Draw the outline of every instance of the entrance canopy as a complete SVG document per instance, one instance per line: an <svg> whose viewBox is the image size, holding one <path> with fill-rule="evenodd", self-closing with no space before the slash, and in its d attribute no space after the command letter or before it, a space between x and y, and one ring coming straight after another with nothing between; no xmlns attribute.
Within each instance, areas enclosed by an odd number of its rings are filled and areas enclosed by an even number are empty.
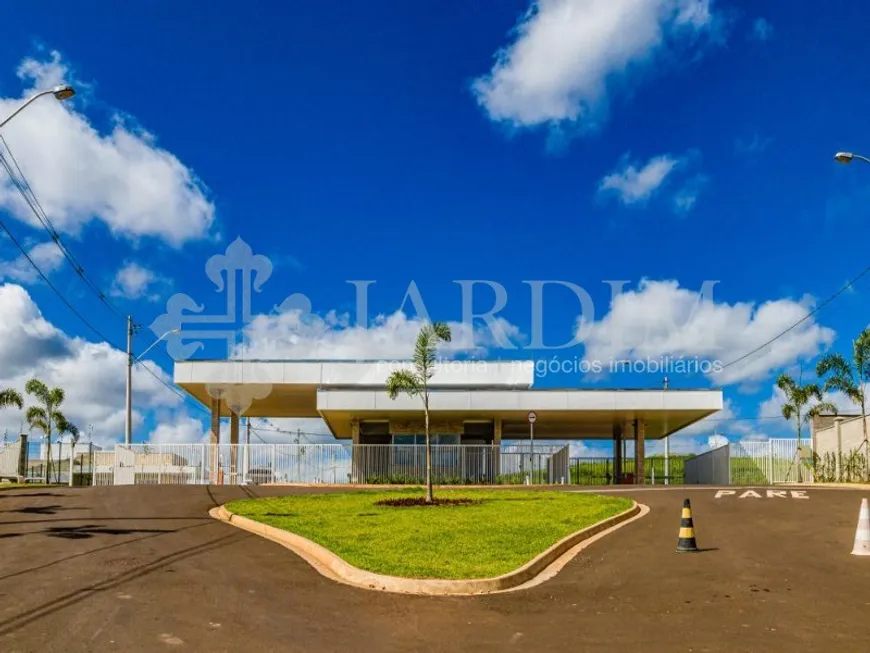
<svg viewBox="0 0 870 653"><path fill-rule="evenodd" d="M724 407L721 390L534 389L534 361L450 361L438 364L430 385L430 412L433 420L444 423L497 422L502 439L529 438L528 412L536 412L535 428L535 439L612 439L614 430L641 419L645 424L645 438L658 439L676 432ZM421 398L402 396L392 401L385 392L385 382L391 372L411 365L401 361L187 361L175 363L174 382L209 408L219 404L222 416L229 416L231 409L246 416L280 418L322 418L336 438L352 438L355 425L362 421L389 422L419 418L422 412Z"/></svg>

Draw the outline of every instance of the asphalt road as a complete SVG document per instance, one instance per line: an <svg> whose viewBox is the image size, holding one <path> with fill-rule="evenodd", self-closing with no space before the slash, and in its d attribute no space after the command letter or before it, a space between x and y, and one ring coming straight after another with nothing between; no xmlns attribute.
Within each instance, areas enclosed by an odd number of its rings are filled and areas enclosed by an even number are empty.
<svg viewBox="0 0 870 653"><path fill-rule="evenodd" d="M284 548L210 519L205 512L214 505L245 496L242 488L137 486L75 489L25 489L0 492L0 652L150 651L256 652L475 651L815 651L870 651L870 557L850 556L862 492L809 489L805 499L782 497L729 496L716 499L714 489L631 490L628 494L653 508L650 514L589 547L553 579L531 590L479 597L415 597L370 592L332 583ZM674 553L683 498L691 498L701 554ZM286 488L255 488L257 495L290 493Z"/></svg>

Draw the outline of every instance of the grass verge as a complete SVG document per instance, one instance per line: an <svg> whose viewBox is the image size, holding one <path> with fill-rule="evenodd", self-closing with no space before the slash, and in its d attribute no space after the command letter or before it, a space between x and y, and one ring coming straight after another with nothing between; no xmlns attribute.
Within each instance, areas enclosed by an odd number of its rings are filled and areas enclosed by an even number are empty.
<svg viewBox="0 0 870 653"><path fill-rule="evenodd" d="M429 507L396 507L377 505L378 501L420 497L421 489L301 495L236 501L226 506L231 512L305 537L323 546L358 568L389 575L414 578L466 579L494 577L517 569L567 535L629 509L632 502L627 498L558 492L494 490L442 490L436 493L437 498L474 500L472 504Z"/></svg>
<svg viewBox="0 0 870 653"><path fill-rule="evenodd" d="M17 489L30 488L28 489L50 487L50 485L41 483L26 483L6 482L2 482L0 485L0 491L4 490Z"/></svg>

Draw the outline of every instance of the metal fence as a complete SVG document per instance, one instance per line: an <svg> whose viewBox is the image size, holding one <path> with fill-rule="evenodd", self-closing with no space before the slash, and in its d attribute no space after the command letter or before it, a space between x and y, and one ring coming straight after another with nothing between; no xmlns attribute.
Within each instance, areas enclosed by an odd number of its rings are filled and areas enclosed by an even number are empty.
<svg viewBox="0 0 870 653"><path fill-rule="evenodd" d="M594 486L616 484L614 457L575 457L570 459L570 484ZM645 458L645 483L650 484L684 484L684 465L686 456L672 456L667 459L662 456L657 455ZM623 483L633 484L635 480L635 461L631 458L622 460Z"/></svg>
<svg viewBox="0 0 870 653"><path fill-rule="evenodd" d="M730 484L731 475L730 462L730 448L728 444L691 458L685 461L685 484Z"/></svg>
<svg viewBox="0 0 870 653"><path fill-rule="evenodd" d="M343 484L421 484L425 482L426 448L422 445L282 444L219 445L201 444L138 444L117 446L113 452L95 452L93 459L93 483L97 485L150 484L218 484L222 485L280 483ZM567 483L569 478L567 447L536 446L533 453L529 448L480 445L432 445L432 482L440 484L542 484Z"/></svg>
<svg viewBox="0 0 870 653"><path fill-rule="evenodd" d="M69 484L71 473L73 480L73 485L91 485L93 481L95 455L100 453L92 443L82 442L72 445L68 442L55 442L49 447L34 437L27 445L27 452L25 473L26 481L35 482Z"/></svg>
<svg viewBox="0 0 870 653"><path fill-rule="evenodd" d="M763 484L799 483L815 482L815 468L811 444L807 439L799 441L795 438L776 438L765 441L732 443L730 447L731 482L736 485Z"/></svg>
<svg viewBox="0 0 870 653"><path fill-rule="evenodd" d="M699 483L708 484L758 485L814 482L819 462L813 455L811 445L808 441L791 438L775 438L764 441L747 441L730 444L689 459L685 460L685 483L690 484Z"/></svg>
<svg viewBox="0 0 870 653"><path fill-rule="evenodd" d="M18 441L0 445L0 478L13 478L19 481L69 484L71 473L74 485L92 485L94 446L90 443L78 443L73 446L68 442L54 442L50 448L45 444L44 439L22 436Z"/></svg>

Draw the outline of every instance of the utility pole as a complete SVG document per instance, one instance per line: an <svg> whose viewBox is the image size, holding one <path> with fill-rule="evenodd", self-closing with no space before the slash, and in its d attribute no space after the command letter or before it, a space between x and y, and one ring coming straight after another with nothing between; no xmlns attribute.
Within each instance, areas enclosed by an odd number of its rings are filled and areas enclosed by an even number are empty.
<svg viewBox="0 0 870 653"><path fill-rule="evenodd" d="M244 472L245 483L247 483L248 479L250 464L250 446L251 426L250 417L246 415L245 446L244 466L245 474Z"/></svg>
<svg viewBox="0 0 870 653"><path fill-rule="evenodd" d="M132 316L127 315L127 359L126 382L126 408L125 431L125 444L129 446L132 442L132 377L133 355L133 329L134 329Z"/></svg>
<svg viewBox="0 0 870 653"><path fill-rule="evenodd" d="M297 483L302 483L301 474L301 453L299 445L300 441L301 432L301 428L297 428L296 441L297 474Z"/></svg>

